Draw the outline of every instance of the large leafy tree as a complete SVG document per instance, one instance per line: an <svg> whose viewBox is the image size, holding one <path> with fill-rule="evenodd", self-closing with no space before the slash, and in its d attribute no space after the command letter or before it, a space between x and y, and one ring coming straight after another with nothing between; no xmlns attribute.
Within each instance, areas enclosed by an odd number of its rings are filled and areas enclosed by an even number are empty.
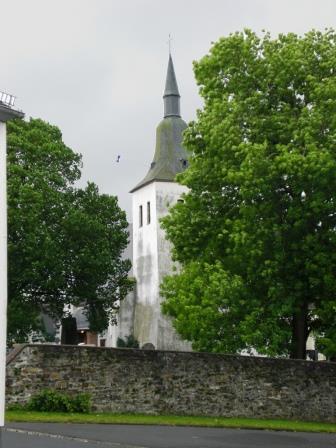
<svg viewBox="0 0 336 448"><path fill-rule="evenodd" d="M119 207L116 197L100 194L95 184L89 183L85 189L74 188L75 182L80 178L81 158L63 143L60 130L36 118L29 121L17 120L8 123L8 233L9 285L8 326L10 340L23 340L31 330L37 330L40 324L39 316L42 311L61 319L65 304L83 305L92 330L100 331L106 328L109 321L114 321L119 302L125 297L132 284L128 276L130 260L122 260L121 255L127 244L128 237L126 215Z"/></svg>
<svg viewBox="0 0 336 448"><path fill-rule="evenodd" d="M305 358L307 336L313 333L321 336L323 350L330 355L335 351L336 317L336 124L336 33L331 30L324 32L312 31L301 37L294 34L280 35L275 40L265 33L261 38L248 30L219 40L205 57L194 64L195 76L205 103L196 120L190 124L185 135L184 144L190 152L190 168L177 179L191 189L182 203L178 203L162 223L174 247L173 256L181 265L180 272L165 279L161 289L166 299L163 310L173 316L175 327L183 337L192 341L195 349L219 352L257 349L260 353Z"/></svg>

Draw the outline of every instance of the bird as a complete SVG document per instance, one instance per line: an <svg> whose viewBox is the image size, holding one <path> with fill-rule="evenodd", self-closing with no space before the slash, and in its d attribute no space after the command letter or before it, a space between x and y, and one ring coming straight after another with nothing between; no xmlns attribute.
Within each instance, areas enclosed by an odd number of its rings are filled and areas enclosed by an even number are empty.
<svg viewBox="0 0 336 448"><path fill-rule="evenodd" d="M185 159L181 158L179 160L182 164L183 167L186 168L188 163L189 162Z"/></svg>
<svg viewBox="0 0 336 448"><path fill-rule="evenodd" d="M120 160L120 155L118 155L116 161L118 164Z"/></svg>

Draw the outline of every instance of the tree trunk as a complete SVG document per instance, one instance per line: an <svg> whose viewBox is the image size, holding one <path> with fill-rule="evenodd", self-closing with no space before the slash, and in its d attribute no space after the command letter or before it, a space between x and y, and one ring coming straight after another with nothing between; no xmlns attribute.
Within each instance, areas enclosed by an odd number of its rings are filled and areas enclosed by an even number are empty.
<svg viewBox="0 0 336 448"><path fill-rule="evenodd" d="M308 309L305 302L301 307L301 309L294 313L292 321L292 337L291 352L290 357L293 359L306 359L306 343L308 335L307 314Z"/></svg>

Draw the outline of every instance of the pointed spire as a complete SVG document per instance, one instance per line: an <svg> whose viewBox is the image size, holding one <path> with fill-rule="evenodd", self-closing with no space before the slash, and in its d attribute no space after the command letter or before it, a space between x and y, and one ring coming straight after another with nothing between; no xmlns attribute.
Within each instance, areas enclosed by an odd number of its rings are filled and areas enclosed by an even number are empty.
<svg viewBox="0 0 336 448"><path fill-rule="evenodd" d="M175 74L174 67L172 59L171 54L169 54L169 58L167 71L166 82L165 86L164 97L170 95L175 95L180 96L179 93Z"/></svg>
<svg viewBox="0 0 336 448"><path fill-rule="evenodd" d="M176 174L182 172L187 166L188 155L182 145L182 134L188 125L181 119L180 112L180 98L171 54L169 54L169 58L166 82L164 94L164 119L158 124L156 135L156 145L154 157L147 174L131 191L132 193L154 181L165 182L175 182Z"/></svg>
<svg viewBox="0 0 336 448"><path fill-rule="evenodd" d="M171 54L169 54L169 59L167 73L165 88L164 95L163 94L164 102L164 117L175 116L180 117L180 98L172 59Z"/></svg>

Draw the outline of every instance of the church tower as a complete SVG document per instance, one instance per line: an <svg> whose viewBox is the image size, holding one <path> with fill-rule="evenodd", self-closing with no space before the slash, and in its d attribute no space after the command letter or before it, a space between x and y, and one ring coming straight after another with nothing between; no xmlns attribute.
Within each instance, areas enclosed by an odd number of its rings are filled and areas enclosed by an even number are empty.
<svg viewBox="0 0 336 448"><path fill-rule="evenodd" d="M187 191L186 187L179 185L175 180L176 174L184 170L187 165L187 155L182 146L182 133L187 125L181 118L180 111L180 98L172 59L170 54L164 94L164 118L159 124L156 131L156 146L153 160L145 177L132 190L133 240L133 270L136 281L136 297L134 315L134 336L139 342L141 347L147 343L153 344L155 349L168 350L191 350L189 342L182 341L173 328L169 317L163 315L161 309L160 284L165 276L172 273L173 263L170 256L171 244L166 240L164 231L160 226L160 219L168 213L169 208L178 201L182 193Z"/></svg>

